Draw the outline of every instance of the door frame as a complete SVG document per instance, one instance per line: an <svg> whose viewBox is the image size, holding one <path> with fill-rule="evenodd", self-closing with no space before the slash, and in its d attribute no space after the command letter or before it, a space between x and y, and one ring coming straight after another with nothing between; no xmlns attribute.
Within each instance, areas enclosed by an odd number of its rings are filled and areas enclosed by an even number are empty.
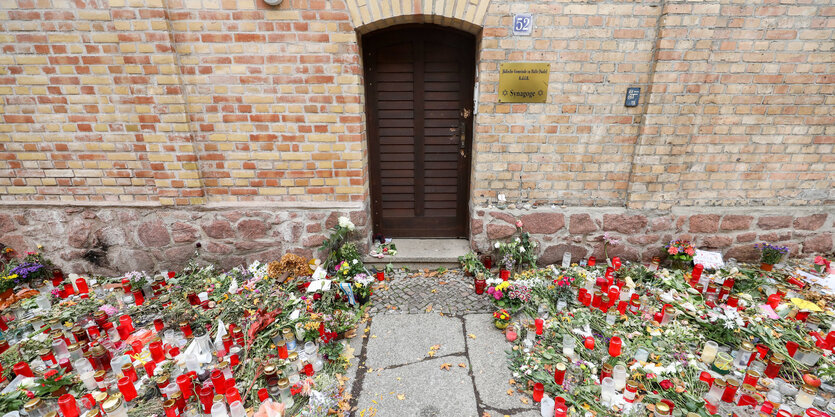
<svg viewBox="0 0 835 417"><path fill-rule="evenodd" d="M470 228L470 214L469 209L472 174L472 161L474 134L475 105L474 96L478 39L471 33L448 27L432 24L411 23L393 26L359 35L361 65L363 69L363 92L365 101L366 123L366 134L368 157L368 173L370 185L370 201L372 228L374 235L382 233L382 185L378 174L381 170L379 155L380 146L377 128L377 107L369 91L375 80L367 64L371 51L368 47L367 39L389 34L405 33L410 30L419 29L431 30L440 35L449 34L466 40L472 47L471 54L467 58L472 64L462 69L469 75L460 77L462 91L465 95L463 99L469 109L469 117L465 118L465 138L464 157L459 159L460 180L457 184L457 215L462 225L458 238L469 238ZM415 160L415 171L419 164ZM412 236L431 238L433 236Z"/></svg>

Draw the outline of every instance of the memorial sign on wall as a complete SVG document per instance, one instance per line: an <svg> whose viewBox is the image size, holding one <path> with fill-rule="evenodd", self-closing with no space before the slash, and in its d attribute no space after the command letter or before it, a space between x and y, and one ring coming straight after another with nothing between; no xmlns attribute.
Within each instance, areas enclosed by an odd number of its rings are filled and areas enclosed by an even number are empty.
<svg viewBox="0 0 835 417"><path fill-rule="evenodd" d="M550 69L550 64L546 63L501 63L499 68L500 72L499 85L499 102L504 103L544 103L547 99L548 85Z"/></svg>

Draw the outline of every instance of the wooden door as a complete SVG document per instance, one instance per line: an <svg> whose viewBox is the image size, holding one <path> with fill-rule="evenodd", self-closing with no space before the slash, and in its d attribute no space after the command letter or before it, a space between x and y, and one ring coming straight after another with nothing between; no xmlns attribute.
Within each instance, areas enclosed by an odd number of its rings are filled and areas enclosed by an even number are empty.
<svg viewBox="0 0 835 417"><path fill-rule="evenodd" d="M474 38L468 34L432 25L422 25L367 34L362 40L365 74L373 226L376 232L393 237L466 237L468 230L468 198L469 192L474 76Z"/></svg>

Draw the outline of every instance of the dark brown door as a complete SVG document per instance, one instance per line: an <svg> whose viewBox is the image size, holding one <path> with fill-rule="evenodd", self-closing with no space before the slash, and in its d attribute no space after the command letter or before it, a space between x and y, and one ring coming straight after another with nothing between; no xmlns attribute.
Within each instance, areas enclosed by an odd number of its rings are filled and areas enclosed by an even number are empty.
<svg viewBox="0 0 835 417"><path fill-rule="evenodd" d="M366 86L370 173L374 232L394 237L466 237L468 221L467 205L469 192L474 76L474 39L471 35L431 25L422 25L367 34L362 40Z"/></svg>

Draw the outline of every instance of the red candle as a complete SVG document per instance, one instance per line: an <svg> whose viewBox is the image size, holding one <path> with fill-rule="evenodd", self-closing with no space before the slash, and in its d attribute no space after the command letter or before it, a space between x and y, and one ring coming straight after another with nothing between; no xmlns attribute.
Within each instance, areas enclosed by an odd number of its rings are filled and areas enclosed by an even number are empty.
<svg viewBox="0 0 835 417"><path fill-rule="evenodd" d="M211 372L211 380L216 392L221 395L226 392L226 379L222 371L218 369L216 369Z"/></svg>
<svg viewBox="0 0 835 417"><path fill-rule="evenodd" d="M58 287L64 279L64 277L63 272L59 269L55 269L53 270L53 274L52 283L53 287Z"/></svg>
<svg viewBox="0 0 835 417"><path fill-rule="evenodd" d="M567 417L567 408L565 404L555 404L554 413L554 417Z"/></svg>
<svg viewBox="0 0 835 417"><path fill-rule="evenodd" d="M786 342L786 347L788 352L791 357L794 357L796 352L799 348L799 344L797 342L791 341Z"/></svg>
<svg viewBox="0 0 835 417"><path fill-rule="evenodd" d="M283 359L287 359L289 354L288 349L285 342L283 340L278 343L277 347L278 353L279 358Z"/></svg>
<svg viewBox="0 0 835 417"><path fill-rule="evenodd" d="M756 348L759 354L759 359L764 359L768 353L769 349L766 345L762 344L758 344L757 343Z"/></svg>
<svg viewBox="0 0 835 417"><path fill-rule="evenodd" d="M239 363L239 356L237 353L235 354L230 355L230 365L233 367L237 366Z"/></svg>
<svg viewBox="0 0 835 417"><path fill-rule="evenodd" d="M486 286L486 280L477 278L474 280L475 294L480 295L484 293Z"/></svg>
<svg viewBox="0 0 835 417"><path fill-rule="evenodd" d="M129 279L127 278L122 278L121 282L123 291L126 294L130 292L131 292L131 284Z"/></svg>
<svg viewBox="0 0 835 417"><path fill-rule="evenodd" d="M378 281L384 281L385 279L385 275L384 271L380 271L376 273L376 277Z"/></svg>
<svg viewBox="0 0 835 417"><path fill-rule="evenodd" d="M77 405L75 397L70 394L64 394L59 398L58 403L59 408L63 417L79 417L80 413L79 409Z"/></svg>
<svg viewBox="0 0 835 417"><path fill-rule="evenodd" d="M259 401L263 402L265 401L269 398L269 394L267 390L268 389L263 388L258 391L258 395Z"/></svg>
<svg viewBox="0 0 835 417"><path fill-rule="evenodd" d="M164 322L160 319L155 319L154 322L154 326L157 333L162 332L160 331L164 330Z"/></svg>
<svg viewBox="0 0 835 417"><path fill-rule="evenodd" d="M584 345L587 349L591 350L594 349L595 344L595 340L594 339L592 336L586 336L584 340Z"/></svg>
<svg viewBox="0 0 835 417"><path fill-rule="evenodd" d="M587 307L590 307L592 303L592 294L591 294L587 292L583 294L581 299L580 302Z"/></svg>
<svg viewBox="0 0 835 417"><path fill-rule="evenodd" d="M767 304L773 309L777 308L780 302L782 297L777 293L773 293L775 294L770 295L767 300Z"/></svg>
<svg viewBox="0 0 835 417"><path fill-rule="evenodd" d="M0 330L5 331L9 330L8 329L7 323L2 314L0 314Z"/></svg>
<svg viewBox="0 0 835 417"><path fill-rule="evenodd" d="M133 350L135 355L136 355L140 354L143 348L143 344L141 340L133 340L135 341L131 342L131 346Z"/></svg>
<svg viewBox="0 0 835 417"><path fill-rule="evenodd" d="M128 315L122 315L119 320L120 324L126 326L129 332L133 332L135 330L132 321L131 317Z"/></svg>
<svg viewBox="0 0 835 417"><path fill-rule="evenodd" d="M55 357L53 352L50 350L46 350L41 352L40 357L44 362L50 362L53 364L57 364L57 361Z"/></svg>
<svg viewBox="0 0 835 417"><path fill-rule="evenodd" d="M544 320L540 318L536 318L535 320L535 324L536 334L538 335L542 335L543 331Z"/></svg>
<svg viewBox="0 0 835 417"><path fill-rule="evenodd" d="M128 339L130 337L130 333L131 333L128 328L124 325L120 324L117 328L118 333L120 338L120 340L124 341Z"/></svg>
<svg viewBox="0 0 835 417"><path fill-rule="evenodd" d="M65 297L67 297L74 294L74 291L73 286L71 283L67 283L65 284L64 285L64 291Z"/></svg>
<svg viewBox="0 0 835 417"><path fill-rule="evenodd" d="M190 324L187 322L181 322L180 325L180 329L183 333L186 338L190 338L192 335L192 330Z"/></svg>
<svg viewBox="0 0 835 417"><path fill-rule="evenodd" d="M702 371L700 375L700 381L705 382L708 386L712 386L714 379L710 373L706 371Z"/></svg>
<svg viewBox="0 0 835 417"><path fill-rule="evenodd" d="M596 264L596 257L594 256L590 256L588 260L588 266L590 267L594 267Z"/></svg>
<svg viewBox="0 0 835 417"><path fill-rule="evenodd" d="M502 269L501 271L500 269L500 277L503 281L507 281L509 279L510 275L510 272L511 271Z"/></svg>
<svg viewBox="0 0 835 417"><path fill-rule="evenodd" d="M134 367L131 363L127 363L123 365L122 366L122 372L124 376L129 378L131 382L136 382L138 381L138 377L136 371Z"/></svg>
<svg viewBox="0 0 835 417"><path fill-rule="evenodd" d="M605 278L613 282L613 278L612 274L613 274L615 270L611 267L607 267L605 273Z"/></svg>
<svg viewBox="0 0 835 417"><path fill-rule="evenodd" d="M615 271L619 270L622 264L621 265L621 261L619 257L613 257L612 260L612 264L614 268Z"/></svg>
<svg viewBox="0 0 835 417"><path fill-rule="evenodd" d="M211 410L213 402L214 392L211 387L207 386L203 386L200 391L199 396L200 403L203 405L203 413L209 415L207 414L211 414Z"/></svg>
<svg viewBox="0 0 835 417"><path fill-rule="evenodd" d="M231 404L236 401L241 401L241 398L237 389L233 386L227 388L226 393L227 404Z"/></svg>
<svg viewBox="0 0 835 417"><path fill-rule="evenodd" d="M582 303L584 298L584 295L588 293L588 291L584 288L580 288L578 291L578 302ZM834 331L833 333L835 333Z"/></svg>
<svg viewBox="0 0 835 417"><path fill-rule="evenodd" d="M752 369L747 371L744 377L743 384L747 384L756 387L758 381L760 377L760 373L757 371Z"/></svg>
<svg viewBox="0 0 835 417"><path fill-rule="evenodd" d="M154 362L158 363L164 360L165 356L163 348L161 341L154 341L149 344L149 350L151 354L152 358Z"/></svg>
<svg viewBox="0 0 835 417"><path fill-rule="evenodd" d="M610 340L609 348L609 352L610 356L615 357L620 356L622 349L622 339L618 336L613 336Z"/></svg>
<svg viewBox="0 0 835 417"><path fill-rule="evenodd" d="M626 314L626 311L628 307L628 302L626 301L620 301L618 304L617 310L621 315Z"/></svg>
<svg viewBox="0 0 835 417"><path fill-rule="evenodd" d="M193 393L192 384L191 378L186 374L182 374L176 378L176 382L182 393L184 398L187 400L191 397Z"/></svg>
<svg viewBox="0 0 835 417"><path fill-rule="evenodd" d="M73 368L72 367L69 358L61 358L59 361L59 366L66 372L71 372Z"/></svg>
<svg viewBox="0 0 835 417"><path fill-rule="evenodd" d="M492 268L492 257L490 256L483 256L481 260L486 269L488 269L488 270Z"/></svg>
<svg viewBox="0 0 835 417"><path fill-rule="evenodd" d="M143 293L140 289L139 291L135 291L133 292L134 300L136 306L140 306L144 304L144 297Z"/></svg>
<svg viewBox="0 0 835 417"><path fill-rule="evenodd" d="M696 264L693 269L692 271L691 280L691 285L695 287L695 283L699 282L701 276L704 268L702 264Z"/></svg>
<svg viewBox="0 0 835 417"><path fill-rule="evenodd" d="M540 402L542 399L544 392L544 385L541 383L535 383L533 390L533 401L536 402Z"/></svg>
<svg viewBox="0 0 835 417"><path fill-rule="evenodd" d="M738 305L738 296L739 295L733 294L729 296L727 302L726 300L726 304L730 307L734 307L735 309Z"/></svg>
<svg viewBox="0 0 835 417"><path fill-rule="evenodd" d="M154 375L156 364L154 361L147 361L149 362L145 362L143 366L148 376L152 378Z"/></svg>
<svg viewBox="0 0 835 417"><path fill-rule="evenodd" d="M133 383L128 376L126 376L118 380L117 385L119 390L123 396L125 400L129 402L136 398L137 394L135 387Z"/></svg>
<svg viewBox="0 0 835 417"><path fill-rule="evenodd" d="M800 322L805 322L807 319L810 313L810 311L801 310L800 312L799 310L795 316L795 320L802 321Z"/></svg>
<svg viewBox="0 0 835 417"><path fill-rule="evenodd" d="M611 286L608 291L609 303L610 307L611 306L618 301L620 294L620 289L616 286Z"/></svg>
<svg viewBox="0 0 835 417"><path fill-rule="evenodd" d="M564 381L564 378L566 370L566 365L563 363L558 363L555 367L554 380L557 385L562 385Z"/></svg>
<svg viewBox="0 0 835 417"><path fill-rule="evenodd" d="M599 309L601 305L602 301L602 293L599 291L595 291L591 306L595 309Z"/></svg>
<svg viewBox="0 0 835 417"><path fill-rule="evenodd" d="M90 291L89 290L87 283L85 279L81 277L80 277L76 279L76 287L78 288L79 294L86 294Z"/></svg>

